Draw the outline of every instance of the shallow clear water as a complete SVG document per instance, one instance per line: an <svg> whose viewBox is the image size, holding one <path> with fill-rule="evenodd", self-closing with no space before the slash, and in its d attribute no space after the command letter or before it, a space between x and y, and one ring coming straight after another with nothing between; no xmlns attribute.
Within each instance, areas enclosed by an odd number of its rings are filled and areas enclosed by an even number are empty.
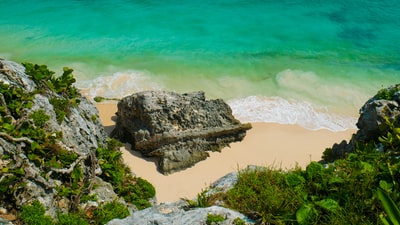
<svg viewBox="0 0 400 225"><path fill-rule="evenodd" d="M168 90L180 92L204 90L209 98L222 98L228 101L237 117L245 121L260 121L297 124L310 129L324 128L338 130L354 127L355 117L360 106L380 88L398 82L400 75L400 9L394 0L375 1L371 0L329 0L233 1L224 0L162 1L103 0L95 1L73 0L58 1L42 0L23 1L12 0L0 3L0 57L21 62L27 61L48 65L58 73L64 65L73 68L78 79L77 85L91 96L121 97L140 90Z"/></svg>

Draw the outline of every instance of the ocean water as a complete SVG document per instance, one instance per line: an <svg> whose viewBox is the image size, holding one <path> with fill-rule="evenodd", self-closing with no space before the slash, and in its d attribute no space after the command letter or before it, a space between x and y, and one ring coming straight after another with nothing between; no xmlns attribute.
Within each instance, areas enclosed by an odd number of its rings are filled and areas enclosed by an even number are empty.
<svg viewBox="0 0 400 225"><path fill-rule="evenodd" d="M61 1L41 0L22 1L10 0L0 2L0 57L20 62L27 61L47 65L56 72L61 72L64 66L72 67L77 78L77 86L90 97L99 96L119 98L142 90L164 90L180 92L205 91L208 98L222 98L230 104L235 116L244 122L273 122L285 124L297 124L309 129L329 129L335 131L354 128L359 109L365 101L381 88L400 82L400 10L397 0L278 0L202 0L182 1L172 0L164 1L142 0L65 0Z"/></svg>

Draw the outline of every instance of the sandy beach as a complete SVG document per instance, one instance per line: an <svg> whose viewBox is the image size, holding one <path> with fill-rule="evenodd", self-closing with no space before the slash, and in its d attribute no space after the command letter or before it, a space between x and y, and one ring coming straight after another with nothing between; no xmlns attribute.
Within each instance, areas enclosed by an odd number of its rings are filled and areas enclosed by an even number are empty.
<svg viewBox="0 0 400 225"><path fill-rule="evenodd" d="M152 183L156 189L158 203L175 201L181 198L194 198L200 192L205 189L214 181L228 173L240 169L244 168L248 165L252 165L269 166L286 169L295 167L297 165L304 168L310 161L316 161L320 160L323 150L334 143L350 139L351 135L356 130L349 130L341 132L333 132L326 130L311 131L295 125L285 125L266 123L253 123L253 128L247 132L246 136L242 142L232 143L230 147L225 148L220 152L212 152L207 160L200 162L194 166L183 171L171 174L166 176L156 171L154 160L140 157L140 153L132 152L128 144L122 149L124 160L136 175L145 179ZM96 105L99 111L102 122L107 132L111 132L115 124L115 112L117 112L117 102L97 103Z"/></svg>

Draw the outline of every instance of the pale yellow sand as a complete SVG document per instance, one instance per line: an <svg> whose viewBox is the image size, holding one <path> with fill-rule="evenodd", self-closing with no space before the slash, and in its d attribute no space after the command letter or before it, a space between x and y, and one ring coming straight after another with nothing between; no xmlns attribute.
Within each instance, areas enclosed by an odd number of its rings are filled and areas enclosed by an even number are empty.
<svg viewBox="0 0 400 225"><path fill-rule="evenodd" d="M141 158L139 153L131 152L129 145L122 149L124 159L135 174L149 181L155 186L158 203L175 201L181 198L193 198L210 184L219 178L230 172L239 170L237 168L244 168L248 165L272 166L282 168L292 168L298 165L304 168L310 161L316 161L320 160L322 153L326 147L331 147L333 143L348 140L355 131L351 130L340 132L331 132L327 130L312 131L304 129L298 126L290 125L283 125L267 123L253 123L253 128L247 132L246 136L242 142L232 143L230 148L224 148L221 153L216 152L210 153L210 157L206 160L199 163L192 167L180 172L165 176L157 172L155 163L150 159ZM103 103L97 104L102 122L108 132L111 132L115 123L115 113L117 110L116 103Z"/></svg>

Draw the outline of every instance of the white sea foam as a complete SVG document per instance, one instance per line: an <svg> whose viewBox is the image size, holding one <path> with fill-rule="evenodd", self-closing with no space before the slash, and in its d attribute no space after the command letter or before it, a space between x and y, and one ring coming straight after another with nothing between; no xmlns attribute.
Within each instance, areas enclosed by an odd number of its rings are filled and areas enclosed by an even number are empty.
<svg viewBox="0 0 400 225"><path fill-rule="evenodd" d="M130 71L126 72L119 72L115 73L111 76L102 76L98 77L93 80L87 80L78 82L78 88L80 88L84 94L90 98L97 96L108 98L121 98L129 95L133 93L148 90L159 90L163 87L158 83L154 82L151 78L146 72L134 71Z"/></svg>
<svg viewBox="0 0 400 225"><path fill-rule="evenodd" d="M341 131L356 128L356 118L349 116L345 116L327 112L327 110L317 110L311 103L284 99L280 97L249 96L245 98L230 100L228 103L232 109L234 116L243 122L270 122L282 124L295 124L311 130L327 129L333 131Z"/></svg>

